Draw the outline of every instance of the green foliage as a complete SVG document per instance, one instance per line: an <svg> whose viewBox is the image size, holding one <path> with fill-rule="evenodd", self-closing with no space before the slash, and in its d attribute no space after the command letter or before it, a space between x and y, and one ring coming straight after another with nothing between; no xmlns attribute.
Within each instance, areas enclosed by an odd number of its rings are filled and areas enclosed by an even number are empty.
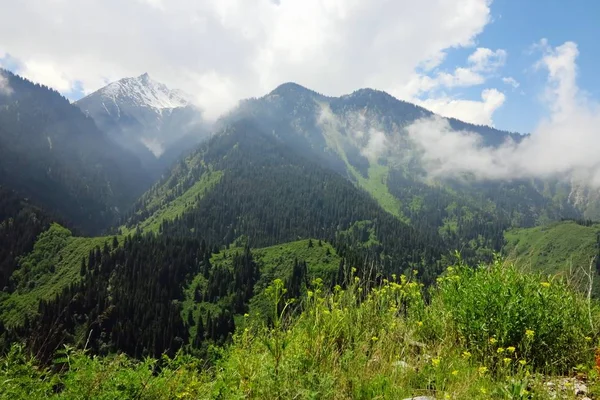
<svg viewBox="0 0 600 400"><path fill-rule="evenodd" d="M548 381L558 387L562 377L551 374L562 372L585 374L590 399L598 395L598 372L593 369L594 348L600 345L598 331L590 329L586 311L589 304L594 323L600 323L600 310L597 303L587 304L583 297L559 280L550 282L539 275L523 274L514 267L498 264L473 270L459 264L449 269L429 294L430 301L426 303L422 285L412 276L394 276L375 285L355 277L346 288L325 289L320 279L314 280L300 303L286 299L284 281L276 280L265 290L274 314L271 323L256 321L238 330L231 345L222 350L214 349L218 359L213 367L200 369L204 364L197 359L180 354L156 360L133 361L122 355L94 357L67 348L57 361L62 369L57 372L41 369L16 346L0 362L0 396L14 398L115 398L170 399L174 398L335 399L409 398L422 395L442 399L553 399L557 394L549 390ZM558 398L574 398L566 388ZM299 316L292 311L296 303L302 307ZM508 310L506 318L496 307ZM509 298L502 295L510 292L515 295ZM493 294L501 300L489 299Z"/></svg>
<svg viewBox="0 0 600 400"><path fill-rule="evenodd" d="M58 375L38 366L26 354L22 346L14 345L0 366L0 397L10 399L40 399L44 398L83 399L182 399L205 398L210 397L210 387L199 373L201 365L200 361L189 356L179 354L173 358L164 356L160 360L148 359L140 362L130 359L123 355L118 355L103 357L90 357L83 352L67 348L61 352L60 363L65 370Z"/></svg>
<svg viewBox="0 0 600 400"><path fill-rule="evenodd" d="M564 281L557 277L541 278L537 275L522 274L513 265L503 265L497 260L492 266L474 269L461 265L450 267L446 273L438 279L438 287L433 291L431 304L425 317L439 327L431 334L438 337L448 336L445 330L451 325L456 332L456 340L463 343L471 352L496 368L501 365L507 348L515 348L508 356L523 359L537 370L552 373L564 373L580 363L586 362L591 351L590 342L597 333L599 310L596 304L591 305L593 312L589 310L590 305L584 297L570 288Z"/></svg>
<svg viewBox="0 0 600 400"><path fill-rule="evenodd" d="M39 280L42 275L55 272L54 258L67 244L68 238L71 237L71 232L67 229L55 223L53 223L48 230L40 235L34 245L33 251L23 258L20 262L20 267L13 274L11 278L13 287L19 292L23 292L30 288L34 287L35 281Z"/></svg>
<svg viewBox="0 0 600 400"><path fill-rule="evenodd" d="M31 252L22 257L20 262L21 267L14 272L12 277L16 290L0 300L0 321L7 326L15 326L23 323L26 317L31 318L37 313L38 303L42 300L49 300L61 293L63 289L81 280L80 272L81 260L87 257L90 251L97 247L101 247L112 239L108 237L95 237L91 238L71 236L71 232L58 224L52 224L48 230L42 233L36 241Z"/></svg>
<svg viewBox="0 0 600 400"><path fill-rule="evenodd" d="M550 274L559 274L566 278L571 280L573 284L581 289L588 290L589 280L584 271L589 272L590 261L593 265L594 281L593 293L596 297L600 297L600 260L599 256L600 247L598 236L600 232L600 224L581 224L574 221L564 221L526 229L514 229L506 232L505 236L507 242L503 252L507 259L525 270L534 271Z"/></svg>
<svg viewBox="0 0 600 400"><path fill-rule="evenodd" d="M222 176L222 171L206 171L199 179L188 188L184 183L178 183L174 185L170 182L175 182L174 177L163 187L159 185L155 191L152 190L141 199L141 203L147 203L145 209L137 211L139 218L130 220L131 223L136 220L136 225L130 228L126 226L121 227L123 233L126 234L134 230L138 230L141 232L151 232L158 233L161 224L166 220L172 220L180 216L186 211L194 207L197 203L214 185L218 183Z"/></svg>

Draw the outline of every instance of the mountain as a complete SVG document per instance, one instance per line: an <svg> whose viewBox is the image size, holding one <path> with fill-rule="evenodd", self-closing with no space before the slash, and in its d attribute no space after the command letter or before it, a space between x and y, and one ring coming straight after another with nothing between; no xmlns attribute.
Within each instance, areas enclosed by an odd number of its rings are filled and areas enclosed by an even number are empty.
<svg viewBox="0 0 600 400"><path fill-rule="evenodd" d="M563 182L531 180L485 182L462 176L451 179L430 179L420 158L420 151L405 129L418 120L436 116L431 112L416 105L399 100L384 92L370 89L361 89L342 97L328 97L294 83L285 83L261 98L246 100L216 124L225 127L237 120L249 119L274 139L284 143L298 154L349 179L356 186L369 193L386 211L419 230L435 230L441 235L449 248L460 249L469 257L492 259L492 251L500 251L504 241L503 231L512 227L527 227L562 218L580 218L583 212L572 202L571 187ZM472 125L455 119L443 119L454 130L465 130L480 135L482 146L496 147L507 140L520 141L523 136L485 126Z"/></svg>
<svg viewBox="0 0 600 400"><path fill-rule="evenodd" d="M149 186L149 179L135 156L117 146L102 132L96 126L93 120L85 115L65 98L49 88L35 84L7 71L0 71L5 78L10 90L0 92L0 186L14 190L34 203L88 233L96 233L105 228Z"/></svg>
<svg viewBox="0 0 600 400"><path fill-rule="evenodd" d="M75 103L85 114L91 116L99 128L107 133L111 139L124 148L133 152L142 160L146 168L159 172L178 158L186 150L192 148L208 135L208 129L202 118L201 112L190 103L188 95L178 90L172 90L163 84L154 80L146 73L138 77L126 78L112 83L81 99Z"/></svg>
<svg viewBox="0 0 600 400"><path fill-rule="evenodd" d="M0 253L10 265L4 268L5 289L0 295L0 328L1 342L23 340L41 360L48 362L63 345L84 347L96 355L123 352L138 358L185 351L212 361L214 347L231 341L231 334L256 319L262 328L273 326L286 308L291 321L311 301L294 304L292 299L308 299L330 290L341 300L347 288L358 288L352 304L373 302L369 289L389 284L390 290L375 290L372 294L395 297L400 307L388 310L396 318L408 309L421 285L447 284L447 290L465 285L452 277L475 279L464 266L492 260L501 248L513 255L505 243L531 227L569 215L580 216L580 212L570 201L571 187L548 181L481 182L471 179L429 180L405 128L418 119L433 116L429 111L367 88L339 98L325 96L295 84L284 84L262 98L243 101L238 108L219 120L211 137L177 162L121 216L120 224L109 231L111 236L81 237L48 217L34 224L37 215L29 206L9 198L4 202L21 215L26 238L22 243L10 234L9 218L2 222L11 244L9 250ZM479 133L485 146L496 146L508 138L521 140L517 134L447 120L451 127ZM585 246L577 247L577 239L565 241L564 251L595 251L592 230L584 230ZM375 346L381 328L360 334ZM523 250L532 260L539 248L534 240ZM425 316L419 312L414 323L437 319L441 314ZM521 280L512 272L506 276L490 268L496 278ZM530 279L526 287L540 290L539 279ZM443 268L455 264L461 276ZM332 312L326 304L322 315Z"/></svg>
<svg viewBox="0 0 600 400"><path fill-rule="evenodd" d="M429 260L431 266L439 256L438 237L437 231L419 232L382 209L370 195L339 174L297 153L293 147L263 131L255 120L240 119L217 133L191 155L181 161L159 182L138 201L125 219L121 231L127 233L132 231L153 232L174 237L200 237L211 243L228 245L247 241L252 247L267 246L299 239L313 237L350 246L356 242L363 242L362 237L372 237L368 253L387 268L402 270ZM423 272L428 278L434 275L433 270Z"/></svg>

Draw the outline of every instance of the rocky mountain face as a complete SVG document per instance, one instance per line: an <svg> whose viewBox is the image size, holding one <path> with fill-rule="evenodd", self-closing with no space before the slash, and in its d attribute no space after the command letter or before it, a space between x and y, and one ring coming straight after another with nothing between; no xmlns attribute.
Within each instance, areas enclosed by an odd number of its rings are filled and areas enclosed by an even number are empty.
<svg viewBox="0 0 600 400"><path fill-rule="evenodd" d="M145 167L153 172L160 171L173 162L187 149L192 148L208 135L208 130L200 111L190 103L188 95L178 90L172 90L163 84L153 80L147 73L138 77L126 78L112 83L74 103L86 114L93 118L100 129L106 132L113 141L122 147L135 153L142 161Z"/></svg>

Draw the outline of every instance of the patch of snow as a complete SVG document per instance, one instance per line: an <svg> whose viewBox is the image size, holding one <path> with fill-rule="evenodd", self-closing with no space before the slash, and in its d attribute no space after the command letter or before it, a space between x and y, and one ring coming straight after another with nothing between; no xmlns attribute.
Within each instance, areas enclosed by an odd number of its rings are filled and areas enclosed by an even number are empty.
<svg viewBox="0 0 600 400"><path fill-rule="evenodd" d="M109 116L111 115L104 102L102 102L102 105L105 110Z"/></svg>
<svg viewBox="0 0 600 400"><path fill-rule="evenodd" d="M187 106L189 102L186 94L179 90L171 90L163 84L155 81L150 78L147 73L139 77L133 78L126 78L110 84L99 91L103 96L111 99L117 104L117 100L128 99L136 106L145 106L153 108L157 110L170 109Z"/></svg>

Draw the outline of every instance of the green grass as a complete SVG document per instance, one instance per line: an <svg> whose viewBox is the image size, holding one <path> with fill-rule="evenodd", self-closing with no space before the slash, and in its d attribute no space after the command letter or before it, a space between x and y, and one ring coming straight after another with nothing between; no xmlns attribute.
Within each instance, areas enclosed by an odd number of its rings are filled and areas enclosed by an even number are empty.
<svg viewBox="0 0 600 400"><path fill-rule="evenodd" d="M375 161L369 159L368 177L366 178L356 170L356 169L349 161L347 155L344 150L343 141L347 140L338 130L335 125L325 125L323 128L324 137L329 148L336 152L343 160L349 173L355 178L357 186L368 192L378 203L383 209L407 223L409 223L408 218L403 214L401 202L394 196L389 191L387 184L387 179L390 167L381 165Z"/></svg>
<svg viewBox="0 0 600 400"><path fill-rule="evenodd" d="M384 210L408 223L408 219L403 215L401 202L389 192L387 184L387 179L389 171L389 167L371 162L368 171L368 178L365 178L352 167L350 165L349 167L357 181L359 186L368 192L381 206Z"/></svg>
<svg viewBox="0 0 600 400"><path fill-rule="evenodd" d="M13 326L22 323L26 316L30 317L36 314L39 301L51 299L71 283L76 282L80 279L79 272L83 256L87 259L89 251L98 246L102 247L106 241L110 244L112 237L99 237L89 238L72 236L70 231L57 224L53 224L49 229L38 237L32 251L20 260L20 269L16 270L13 276L17 284L17 290L0 298L0 319L6 326Z"/></svg>
<svg viewBox="0 0 600 400"><path fill-rule="evenodd" d="M261 274L266 275L272 275L274 278L266 277L260 280L271 281L284 271L291 272L295 259L302 261L306 261L308 268L309 275L313 277L320 277L325 278L330 277L337 272L339 266L340 258L331 244L321 241L319 246L319 240L313 239L306 239L282 244L260 249L254 250L253 253L255 259L261 268ZM312 247L309 247L309 241L312 241Z"/></svg>
<svg viewBox="0 0 600 400"><path fill-rule="evenodd" d="M8 355L0 359L0 397L19 399L33 398L213 399L398 399L426 396L437 399L576 399L572 387L550 393L548 382L560 387L566 376L584 376L590 399L600 395L600 381L594 365L594 351L600 344L600 335L596 328L600 322L599 305L586 299L562 280L521 272L518 268L497 262L490 266L473 269L460 264L447 270L427 295L413 276L397 276L370 290L357 276L346 289L336 287L331 293L316 279L301 300L301 314L277 314L285 289L282 280L276 280L264 291L273 306L273 324L251 323L237 330L231 345L213 351L220 356L208 364L181 353L173 359L162 357L160 369L156 360L133 361L121 355L90 357L83 352L67 349L59 359L67 367L59 372L38 367L20 346L14 346Z"/></svg>
<svg viewBox="0 0 600 400"><path fill-rule="evenodd" d="M181 195L170 201L165 200L171 191L162 192L150 200L147 206L149 210L155 209L152 215L138 225L137 228L142 232L152 232L157 233L162 222L166 220L172 220L181 215L187 210L195 206L202 197L219 182L223 175L223 171L213 171L206 173L187 190ZM127 227L123 226L120 231L125 235L135 232L136 227Z"/></svg>
<svg viewBox="0 0 600 400"><path fill-rule="evenodd" d="M504 233L507 243L503 251L509 261L528 271L536 271L548 274L559 274L572 279L574 284L581 288L587 288L588 283L582 269L588 270L591 259L598 255L597 235L600 231L600 225L583 226L571 221L565 221L532 228L513 229ZM595 275L594 294L600 297L600 276Z"/></svg>

